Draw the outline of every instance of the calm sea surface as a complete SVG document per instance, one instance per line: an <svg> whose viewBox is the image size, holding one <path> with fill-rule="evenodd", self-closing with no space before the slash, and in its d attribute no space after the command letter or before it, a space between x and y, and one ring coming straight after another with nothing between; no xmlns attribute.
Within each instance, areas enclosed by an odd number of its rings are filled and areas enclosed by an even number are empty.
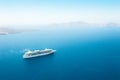
<svg viewBox="0 0 120 80"><path fill-rule="evenodd" d="M41 27L39 31L27 32L15 34L4 35L0 35L0 80L120 80L120 28L116 27L105 27L107 28L99 27L83 27L85 28L77 27ZM38 49L43 49L45 48L51 48L57 50L55 54L47 56L34 58L30 59L23 59L22 57L24 53L27 49L33 50Z"/></svg>

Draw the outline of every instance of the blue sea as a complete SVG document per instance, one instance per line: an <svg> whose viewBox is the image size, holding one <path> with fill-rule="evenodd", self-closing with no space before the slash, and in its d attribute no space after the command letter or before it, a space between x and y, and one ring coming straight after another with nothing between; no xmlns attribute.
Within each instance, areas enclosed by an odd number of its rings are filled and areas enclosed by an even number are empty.
<svg viewBox="0 0 120 80"><path fill-rule="evenodd" d="M51 26L47 27L42 27L37 31L26 32L14 34L4 35L0 35L0 80L120 80L120 28L118 27L111 26L105 27L82 27L76 26L68 27L62 26L60 27ZM43 49L45 48L51 48L56 50L58 51L54 54L46 56L28 59L23 59L22 57L26 50L31 49L29 50Z"/></svg>

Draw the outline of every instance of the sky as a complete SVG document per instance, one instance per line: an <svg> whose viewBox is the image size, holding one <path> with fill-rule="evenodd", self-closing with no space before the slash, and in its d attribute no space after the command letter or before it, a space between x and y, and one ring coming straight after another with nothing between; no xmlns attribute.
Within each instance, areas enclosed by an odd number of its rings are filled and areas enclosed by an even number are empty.
<svg viewBox="0 0 120 80"><path fill-rule="evenodd" d="M58 23L73 22L78 21L92 23L104 23L109 22L116 23L120 23L120 0L0 0L0 25L34 25L49 24Z"/></svg>

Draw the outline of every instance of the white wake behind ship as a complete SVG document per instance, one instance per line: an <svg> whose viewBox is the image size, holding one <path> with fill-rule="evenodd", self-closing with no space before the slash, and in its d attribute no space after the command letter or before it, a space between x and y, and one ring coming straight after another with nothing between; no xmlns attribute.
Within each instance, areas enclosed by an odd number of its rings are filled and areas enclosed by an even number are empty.
<svg viewBox="0 0 120 80"><path fill-rule="evenodd" d="M25 53L23 56L23 58L30 58L34 57L43 56L55 53L56 51L56 50L45 48L47 49L42 50L38 50L30 51L30 50L26 52Z"/></svg>

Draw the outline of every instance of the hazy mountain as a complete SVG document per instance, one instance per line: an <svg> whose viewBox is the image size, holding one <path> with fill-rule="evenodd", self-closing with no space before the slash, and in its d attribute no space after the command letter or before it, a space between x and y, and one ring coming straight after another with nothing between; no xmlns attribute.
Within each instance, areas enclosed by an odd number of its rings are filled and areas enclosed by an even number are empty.
<svg viewBox="0 0 120 80"><path fill-rule="evenodd" d="M52 24L54 26L86 26L91 25L91 24L84 22L68 22L64 23L60 23Z"/></svg>
<svg viewBox="0 0 120 80"><path fill-rule="evenodd" d="M38 30L42 27L47 28L52 26L61 27L63 26L68 27L72 27L76 26L85 27L85 26L90 27L120 27L120 24L116 23L108 23L94 24L95 23L91 24L93 23L79 22L68 22L64 23L60 23L47 25L37 26L32 26L34 25L30 26L16 26L15 28L13 27L8 27L10 28L6 27L0 27L0 35L11 34L24 32L29 31L33 31Z"/></svg>
<svg viewBox="0 0 120 80"><path fill-rule="evenodd" d="M107 23L106 26L115 27L120 27L120 24L116 23Z"/></svg>
<svg viewBox="0 0 120 80"><path fill-rule="evenodd" d="M52 24L54 26L82 26L80 27L87 26L91 26L96 27L94 26L98 27L96 26L101 27L120 27L120 24L116 23L93 23L79 22L68 22L64 23Z"/></svg>

